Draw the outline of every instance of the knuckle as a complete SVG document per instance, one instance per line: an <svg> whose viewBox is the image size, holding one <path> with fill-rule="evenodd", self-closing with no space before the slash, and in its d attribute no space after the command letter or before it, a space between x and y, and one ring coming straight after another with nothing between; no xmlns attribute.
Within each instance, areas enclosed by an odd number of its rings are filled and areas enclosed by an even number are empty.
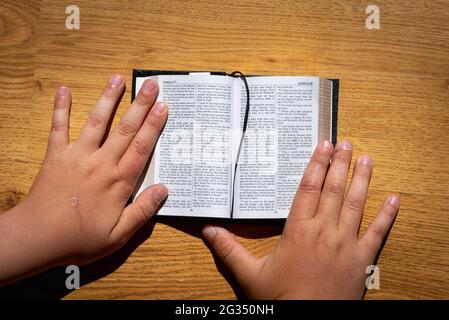
<svg viewBox="0 0 449 320"><path fill-rule="evenodd" d="M105 99L109 100L114 99L116 98L118 94L117 91L119 88L117 87L110 87L108 86L103 90L102 95Z"/></svg>
<svg viewBox="0 0 449 320"><path fill-rule="evenodd" d="M325 190L326 188L327 193L332 194L338 195L342 194L344 190L342 185L336 182L330 182L330 183L326 185Z"/></svg>
<svg viewBox="0 0 449 320"><path fill-rule="evenodd" d="M85 177L94 178L95 178L102 175L105 172L101 171L103 170L103 168L96 165L89 164L87 161L81 161L77 164L78 166L78 168L84 172L85 176Z"/></svg>
<svg viewBox="0 0 449 320"><path fill-rule="evenodd" d="M317 179L309 177L304 177L301 182L299 190L303 192L316 194L317 193L321 191L321 186Z"/></svg>
<svg viewBox="0 0 449 320"><path fill-rule="evenodd" d="M304 239L310 236L308 228L303 225L303 224L297 222L294 222L287 224L284 229L282 234L282 238L283 238L294 243L302 243Z"/></svg>
<svg viewBox="0 0 449 320"><path fill-rule="evenodd" d="M130 178L130 174L129 173L123 174L119 173L117 173L116 182L116 188L120 193L128 195L128 194L132 194L133 190L134 192L135 186L131 183L129 183ZM128 199L128 196L124 198Z"/></svg>
<svg viewBox="0 0 449 320"><path fill-rule="evenodd" d="M223 261L227 261L231 255L234 249L235 245L233 242L229 241L226 241L221 244L217 253L219 256Z"/></svg>
<svg viewBox="0 0 449 320"><path fill-rule="evenodd" d="M102 127L105 126L106 122L105 120L98 116L93 114L94 115L90 115L87 121L87 125L92 128Z"/></svg>
<svg viewBox="0 0 449 320"><path fill-rule="evenodd" d="M383 228L377 225L373 224L370 226L371 230L371 236L373 240L377 242L381 242L382 241L384 236L384 232Z"/></svg>
<svg viewBox="0 0 449 320"><path fill-rule="evenodd" d="M145 105L149 104L154 98L155 96L154 92L149 92L144 90L140 90L138 94L135 99L135 100L138 104Z"/></svg>
<svg viewBox="0 0 449 320"><path fill-rule="evenodd" d="M64 103L64 99L66 98L63 97L57 97L54 102L54 108L57 109L64 109L68 107L66 103Z"/></svg>
<svg viewBox="0 0 449 320"><path fill-rule="evenodd" d="M354 173L355 176L358 176L362 178L368 179L371 177L372 169L373 168L365 166L357 165L356 165Z"/></svg>
<svg viewBox="0 0 449 320"><path fill-rule="evenodd" d="M345 201L345 205L349 210L354 211L358 211L356 212L362 211L364 207L364 203L362 199L358 198L348 197Z"/></svg>
<svg viewBox="0 0 449 320"><path fill-rule="evenodd" d="M387 204L387 206L384 211L384 213L388 220L394 220L396 216L397 208L394 206L390 204Z"/></svg>
<svg viewBox="0 0 449 320"><path fill-rule="evenodd" d="M327 168L328 164L329 166L329 162L328 157L326 161L324 158L325 157L321 157L317 156L318 157L314 157L311 164L318 167Z"/></svg>
<svg viewBox="0 0 449 320"><path fill-rule="evenodd" d="M117 130L120 135L124 136L128 136L135 135L137 131L137 129L132 125L128 122L123 120L118 124Z"/></svg>
<svg viewBox="0 0 449 320"><path fill-rule="evenodd" d="M112 240L111 243L113 247L119 248L126 244L129 239L129 236L127 235L121 235L116 237L115 237L110 240Z"/></svg>
<svg viewBox="0 0 449 320"><path fill-rule="evenodd" d="M141 156L146 156L151 153L150 149L146 143L139 139L135 139L133 142L133 147L136 153Z"/></svg>
<svg viewBox="0 0 449 320"><path fill-rule="evenodd" d="M162 121L161 117L159 117L155 116L151 114L147 117L146 122L151 128L152 128L156 130L160 131L163 125L163 121Z"/></svg>
<svg viewBox="0 0 449 320"><path fill-rule="evenodd" d="M154 210L154 209L152 205L148 203L143 203L138 206L137 207L138 214L141 216L143 221L146 221L150 219Z"/></svg>
<svg viewBox="0 0 449 320"><path fill-rule="evenodd" d="M334 152L333 159L334 161L349 162L351 158L352 152L349 150L340 149L336 149L335 154Z"/></svg>
<svg viewBox="0 0 449 320"><path fill-rule="evenodd" d="M59 131L63 130L67 128L67 123L63 121L55 120L52 123L51 130L54 131Z"/></svg>

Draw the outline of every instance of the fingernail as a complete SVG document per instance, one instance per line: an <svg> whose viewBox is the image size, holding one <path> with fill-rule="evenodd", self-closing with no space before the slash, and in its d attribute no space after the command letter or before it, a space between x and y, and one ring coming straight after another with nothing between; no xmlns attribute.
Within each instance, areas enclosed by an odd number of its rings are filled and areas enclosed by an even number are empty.
<svg viewBox="0 0 449 320"><path fill-rule="evenodd" d="M166 108L167 108L167 104L164 102L157 102L155 108L155 112L160 115L164 113Z"/></svg>
<svg viewBox="0 0 449 320"><path fill-rule="evenodd" d="M151 92L155 90L157 86L157 83L153 80L148 80L144 81L142 88L147 91L150 92Z"/></svg>
<svg viewBox="0 0 449 320"><path fill-rule="evenodd" d="M370 158L367 156L362 156L359 159L359 163L362 164L360 165L371 166L372 162L371 158Z"/></svg>
<svg viewBox="0 0 449 320"><path fill-rule="evenodd" d="M111 79L111 86L113 87L117 87L121 86L121 85L123 82L123 78L122 76L117 74L118 75L113 75Z"/></svg>
<svg viewBox="0 0 449 320"><path fill-rule="evenodd" d="M331 150L332 148L332 143L330 141L326 140L322 142L322 148L327 151Z"/></svg>
<svg viewBox="0 0 449 320"><path fill-rule="evenodd" d="M67 93L67 88L63 86L62 86L58 88L56 95L60 97L62 97L66 95Z"/></svg>
<svg viewBox="0 0 449 320"><path fill-rule="evenodd" d="M395 195L391 195L389 198L389 204L395 207L398 207L399 205L399 198Z"/></svg>
<svg viewBox="0 0 449 320"><path fill-rule="evenodd" d="M352 143L350 141L344 140L340 142L339 145L342 149L348 151L352 149Z"/></svg>
<svg viewBox="0 0 449 320"><path fill-rule="evenodd" d="M154 195L156 200L159 204L168 196L168 190L166 186L162 184L159 184L159 186L157 190L156 190Z"/></svg>
<svg viewBox="0 0 449 320"><path fill-rule="evenodd" d="M217 232L216 228L212 226L207 226L203 228L203 234L207 240L211 241L215 236Z"/></svg>

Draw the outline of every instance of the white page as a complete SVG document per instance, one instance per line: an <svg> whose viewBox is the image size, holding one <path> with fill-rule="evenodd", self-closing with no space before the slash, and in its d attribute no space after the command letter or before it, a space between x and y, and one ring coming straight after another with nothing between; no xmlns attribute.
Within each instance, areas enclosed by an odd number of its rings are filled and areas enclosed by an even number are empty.
<svg viewBox="0 0 449 320"><path fill-rule="evenodd" d="M236 177L235 198L233 218L283 218L287 217L296 191L305 168L318 141L318 106L319 78L315 77L247 77L250 90L250 109L249 120ZM240 112L241 126L246 106L246 93L244 87L241 87L241 108ZM234 145L238 143L237 139L233 140Z"/></svg>
<svg viewBox="0 0 449 320"><path fill-rule="evenodd" d="M212 217L230 217L231 164L230 143L232 93L234 78L204 74L170 76L166 75L154 77L159 82L160 90L157 101L167 101L169 108L169 116L163 132L156 147L152 163L137 194L141 192L144 188L154 183L164 183L169 189L169 196L165 204L157 214L162 215ZM146 78L136 78L136 91L137 93Z"/></svg>

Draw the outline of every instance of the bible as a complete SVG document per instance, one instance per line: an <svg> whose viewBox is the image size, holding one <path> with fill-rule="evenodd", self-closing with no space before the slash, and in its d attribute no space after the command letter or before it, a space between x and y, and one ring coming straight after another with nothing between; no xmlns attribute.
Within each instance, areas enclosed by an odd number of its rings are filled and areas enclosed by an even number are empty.
<svg viewBox="0 0 449 320"><path fill-rule="evenodd" d="M146 79L153 79L159 83L159 94L157 100L167 102L169 110L168 119L155 148L152 158L141 177L133 196L137 196L147 187L155 183L163 183L169 188L169 196L157 215L166 216L182 216L239 219L283 219L287 217L300 180L315 147L321 140L326 139L336 144L339 80L305 76L245 76L241 73L169 71L151 70L133 70L132 100Z"/></svg>

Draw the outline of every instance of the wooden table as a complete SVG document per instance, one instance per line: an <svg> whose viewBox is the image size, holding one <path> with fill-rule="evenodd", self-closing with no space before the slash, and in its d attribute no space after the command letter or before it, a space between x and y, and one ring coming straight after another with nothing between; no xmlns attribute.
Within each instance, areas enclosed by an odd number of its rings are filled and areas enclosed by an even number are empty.
<svg viewBox="0 0 449 320"><path fill-rule="evenodd" d="M382 199L388 192L398 192L401 197L401 210L378 262L381 274L381 289L369 291L365 298L449 298L449 1L374 1L380 8L381 30L367 30L365 25L367 1L209 1L201 0L103 1L75 0L80 9L80 30L67 30L65 9L72 1L40 0L21 1L3 0L0 4L0 206L3 211L14 206L25 197L43 159L51 116L54 91L59 84L69 85L73 91L71 138L75 139L106 81L113 72L127 76L128 88L117 114L122 115L130 100L131 73L133 68L195 70L241 71L252 74L311 75L341 79L338 138L353 140L356 155L366 153L373 157L375 165L363 228L373 218ZM2 296L23 296L81 298L135 298L139 299L170 298L241 298L241 291L221 264L215 261L200 235L200 224L194 220L152 222L139 232L129 245L114 255L81 270L82 289L71 292L64 290L65 269L56 269L2 290ZM279 237L279 228L268 226L236 225L233 229L250 251L260 256L268 252Z"/></svg>

